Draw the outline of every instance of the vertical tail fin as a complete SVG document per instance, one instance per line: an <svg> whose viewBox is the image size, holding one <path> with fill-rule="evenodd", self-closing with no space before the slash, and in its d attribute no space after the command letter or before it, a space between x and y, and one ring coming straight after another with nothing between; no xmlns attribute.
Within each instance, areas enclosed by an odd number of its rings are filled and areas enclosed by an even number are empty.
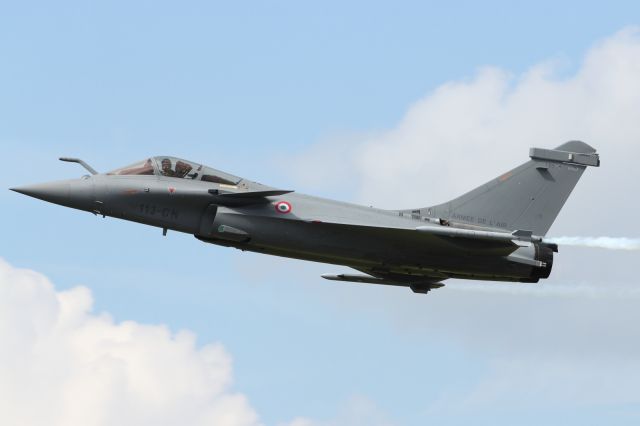
<svg viewBox="0 0 640 426"><path fill-rule="evenodd" d="M536 235L545 235L587 166L599 166L600 161L595 149L583 142L577 141L570 141L552 150L536 148L530 150L531 160L471 191L446 203L421 209L408 211L413 214L476 226L506 230L530 230Z"/></svg>

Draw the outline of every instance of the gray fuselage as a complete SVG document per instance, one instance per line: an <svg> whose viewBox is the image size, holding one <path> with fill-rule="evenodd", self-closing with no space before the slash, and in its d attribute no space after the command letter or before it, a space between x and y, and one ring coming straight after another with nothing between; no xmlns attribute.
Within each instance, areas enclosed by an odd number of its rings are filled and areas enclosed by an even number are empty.
<svg viewBox="0 0 640 426"><path fill-rule="evenodd" d="M228 187L220 184L161 176L123 176L99 174L65 182L69 185L69 199L57 203L103 215L137 222L166 229L192 234L206 242L255 252L347 266L368 272L436 278L460 278L513 281L529 281L537 270L530 265L506 259L513 250L505 251L504 246L484 241L473 243L423 234L415 231L417 227L434 226L427 218L404 215L397 211L384 210L294 193L266 197L263 202L247 205L213 205L209 190ZM528 258L535 259L535 244L517 249ZM238 190L250 190L259 184L243 180L236 185ZM288 203L290 211L280 211L276 207L280 203Z"/></svg>
<svg viewBox="0 0 640 426"><path fill-rule="evenodd" d="M557 246L543 238L586 168L600 166L600 159L594 148L581 141L569 141L554 149L531 148L530 160L460 196L442 204L407 210L385 210L300 194L263 185L201 164L170 156L152 157L101 175L82 160L74 158L60 158L64 161L79 163L92 174L78 179L25 186L13 190L39 199L101 215L137 222L161 228L191 234L205 242L261 253L352 267L366 275L340 274L322 276L331 280L408 286L415 292L423 293L442 286L441 281L451 278L532 283L549 276Z"/></svg>

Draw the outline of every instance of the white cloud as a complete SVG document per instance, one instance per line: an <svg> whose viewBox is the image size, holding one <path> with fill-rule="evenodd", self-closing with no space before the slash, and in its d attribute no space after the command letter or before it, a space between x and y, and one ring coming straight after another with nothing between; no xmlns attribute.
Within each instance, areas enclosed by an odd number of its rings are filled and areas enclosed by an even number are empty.
<svg viewBox="0 0 640 426"><path fill-rule="evenodd" d="M484 67L471 79L444 83L411 106L397 126L387 131L320 142L294 159L302 183L334 185L335 169L326 165L340 164L340 186L356 187L356 201L386 208L410 208L438 204L481 184L528 159L528 149L533 146L554 147L569 140L581 139L597 148L602 155L602 168L588 171L560 217L565 232L576 232L597 221L604 234L620 232L620 224L624 223L626 230L640 232L636 209L620 207L619 194L636 195L636 184L640 179L640 169L636 165L640 150L640 78L640 35L637 29L628 28L593 46L573 76L557 77L557 60L534 66L520 76L496 67ZM569 210L574 213L571 221L564 220Z"/></svg>
<svg viewBox="0 0 640 426"><path fill-rule="evenodd" d="M333 183L323 177L324 163L337 153L341 155L340 162L349 175L341 178L341 184L356 186L357 201L386 208L422 207L447 201L526 160L529 146L554 147L568 140L581 139L599 149L603 167L587 171L551 230L551 235L607 235L637 238L640 232L638 192L640 145L640 31L630 27L592 46L573 75L559 77L555 61L540 64L517 76L496 67L484 67L472 79L445 83L409 107L403 119L393 128L377 134L351 138L346 147L331 151L336 141L321 142L296 158L298 168L317 182ZM400 330L463 345L474 357L487 361L487 374L456 389L443 389L442 400L430 406L433 413L452 412L465 408L516 406L539 407L614 406L618 404L640 404L640 336L638 328L637 254L561 247L551 279L541 285L527 287L504 284L454 283L425 297L389 291L380 300L361 292L354 301L341 301L353 309L366 309L392 318Z"/></svg>
<svg viewBox="0 0 640 426"><path fill-rule="evenodd" d="M192 332L183 331L173 334L165 326L141 324L133 321L117 323L108 315L92 313L92 298L88 288L78 287L65 291L57 291L45 277L33 271L16 269L0 258L0 425L15 425L258 425L257 416L245 396L232 390L232 359L220 344L208 344L198 349Z"/></svg>
<svg viewBox="0 0 640 426"><path fill-rule="evenodd" d="M456 340L474 352L490 356L492 370L499 371L507 368L515 371L521 365L520 374L548 379L547 384L556 386L563 382L557 371L549 372L553 368L566 370L564 374L569 375L576 369L583 380L607 378L622 383L632 384L637 392L627 393L622 385L616 393L603 387L585 388L584 393L601 402L611 402L623 395L640 404L640 362L640 332L635 325L640 319L640 313L636 310L640 297L640 290L624 285L610 285L545 283L537 286L515 286L496 284L474 286L471 282L456 285L428 301L412 299L401 308L407 314L395 313L401 327L423 328L436 322L438 318L447 318L447 322L440 322L432 334ZM512 380L515 388L528 387L527 381ZM538 398L549 398L542 391ZM598 364L597 368L579 368ZM513 373L504 376L514 378Z"/></svg>

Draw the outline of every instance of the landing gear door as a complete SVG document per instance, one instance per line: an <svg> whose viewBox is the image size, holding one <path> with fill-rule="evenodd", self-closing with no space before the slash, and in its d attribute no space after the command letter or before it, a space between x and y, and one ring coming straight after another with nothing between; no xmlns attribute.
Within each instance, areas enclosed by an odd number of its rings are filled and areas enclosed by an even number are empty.
<svg viewBox="0 0 640 426"><path fill-rule="evenodd" d="M214 225L214 221L218 210L218 206L214 204L210 204L206 209L202 216L199 227L199 236L209 237L215 232Z"/></svg>

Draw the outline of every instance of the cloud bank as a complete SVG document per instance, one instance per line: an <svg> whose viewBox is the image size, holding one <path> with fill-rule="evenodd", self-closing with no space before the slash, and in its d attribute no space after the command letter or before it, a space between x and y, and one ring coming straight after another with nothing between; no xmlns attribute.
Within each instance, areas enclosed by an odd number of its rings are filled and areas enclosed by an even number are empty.
<svg viewBox="0 0 640 426"><path fill-rule="evenodd" d="M529 147L553 148L569 140L583 140L597 148L602 157L602 168L587 170L559 218L571 217L571 223L563 221L562 231L584 236L585 227L595 224L603 235L620 235L620 226L636 237L640 231L637 216L637 183L640 179L640 169L636 164L640 155L640 78L640 31L636 28L628 28L594 45L587 53L575 72L567 76L567 61L553 60L536 65L518 76L497 67L483 67L470 79L444 83L409 107L403 118L395 127L382 132L347 136L321 141L298 155L291 163L296 165L298 179L312 189L336 189L346 186L353 189L355 201L387 208L416 208L444 202L489 180L527 160ZM631 197L620 204L620 195Z"/></svg>
<svg viewBox="0 0 640 426"><path fill-rule="evenodd" d="M197 348L194 334L187 331L172 333L165 326L141 324L133 321L117 323L107 314L93 314L91 292L84 286L57 292L47 278L33 271L16 269L0 258L0 424L7 425L185 425L227 425L247 426L259 424L257 416L244 395L232 390L232 359L220 344L210 344Z"/></svg>
<svg viewBox="0 0 640 426"><path fill-rule="evenodd" d="M518 76L497 67L484 67L468 80L447 82L413 104L395 127L382 132L322 141L296 157L300 181L311 187L333 190L347 184L354 188L354 201L386 208L414 208L442 203L491 179L527 160L529 147L553 148L569 140L583 140L599 150L603 167L588 169L551 230L551 235L623 235L619 238L558 237L559 244L622 250L616 252L561 247L551 279L535 286L455 282L425 298L388 291L388 298L363 300L367 294L355 294L349 309L368 309L380 315L388 315L401 331L460 345L487 364L485 374L458 388L443 389L441 400L428 404L429 414L450 417L455 413L485 414L511 407L517 410L577 410L640 404L640 336L637 331L639 294L636 267L640 231L638 190L640 146L640 30L629 27L592 46L574 72L566 73L566 64L556 60L539 64ZM340 175L325 164L340 163Z"/></svg>

